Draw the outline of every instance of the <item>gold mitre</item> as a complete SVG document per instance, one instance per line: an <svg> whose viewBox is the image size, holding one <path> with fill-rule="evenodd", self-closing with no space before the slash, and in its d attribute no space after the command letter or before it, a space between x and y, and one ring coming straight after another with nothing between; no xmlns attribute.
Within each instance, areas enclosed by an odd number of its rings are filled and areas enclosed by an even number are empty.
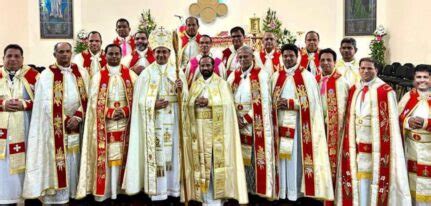
<svg viewBox="0 0 431 206"><path fill-rule="evenodd" d="M163 47L167 48L172 51L173 51L173 45L172 36L172 32L168 31L169 30L162 28L164 27L159 27L161 28L156 28L156 29L152 31L149 37L149 44L151 47L151 48L155 49L158 47Z"/></svg>

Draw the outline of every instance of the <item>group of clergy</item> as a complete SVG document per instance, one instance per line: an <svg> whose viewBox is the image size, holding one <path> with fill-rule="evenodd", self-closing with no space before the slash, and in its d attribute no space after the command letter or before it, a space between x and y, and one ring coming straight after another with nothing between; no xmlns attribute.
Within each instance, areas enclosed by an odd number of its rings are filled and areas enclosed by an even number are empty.
<svg viewBox="0 0 431 206"><path fill-rule="evenodd" d="M19 45L11 44L4 48L4 66L0 68L0 204L15 204L27 199L39 198L44 204L67 204L71 198L80 200L90 194L99 202L109 199L116 199L119 194L134 195L143 192L153 201L161 203L171 197L187 201L197 201L207 205L221 205L237 201L237 204L268 205L270 201L285 199L292 201L305 197L321 201L326 205L431 205L431 128L430 67L421 65L415 69L414 87L398 104L394 89L377 77L376 62L370 58L355 59L356 41L352 38L342 39L340 47L341 59L337 60L336 52L331 49L319 49L319 34L312 30L305 35L306 48L300 49L290 43L277 48L275 35L267 31L262 37L262 51L256 51L244 44L245 32L240 26L231 29L232 46L223 50L221 58L211 51L212 40L210 36L199 34L199 20L189 16L184 27L174 32L162 28L156 29L150 34L138 32L131 36L129 21L120 18L116 23L117 38L102 51L102 35L96 31L88 33L89 49L72 57L72 45L64 42L57 43L54 48L55 63L39 74L36 70L23 64L23 50Z"/></svg>

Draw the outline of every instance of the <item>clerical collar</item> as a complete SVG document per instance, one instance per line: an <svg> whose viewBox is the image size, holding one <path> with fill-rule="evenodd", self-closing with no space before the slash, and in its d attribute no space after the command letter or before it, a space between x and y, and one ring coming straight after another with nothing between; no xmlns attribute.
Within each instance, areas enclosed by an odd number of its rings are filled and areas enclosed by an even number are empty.
<svg viewBox="0 0 431 206"><path fill-rule="evenodd" d="M187 32L184 32L184 34L189 38L187 39L194 40L197 38L198 34L197 32L192 38Z"/></svg>
<svg viewBox="0 0 431 206"><path fill-rule="evenodd" d="M142 57L143 56L147 53L148 49L148 47L147 47L142 51L141 51L138 49L136 49L137 53Z"/></svg>
<svg viewBox="0 0 431 206"><path fill-rule="evenodd" d="M91 56L100 56L101 50L100 50L95 54L90 50L89 49Z"/></svg>
<svg viewBox="0 0 431 206"><path fill-rule="evenodd" d="M242 71L242 76L245 80L252 69L253 68L253 64L251 64L251 65L246 71Z"/></svg>
<svg viewBox="0 0 431 206"><path fill-rule="evenodd" d="M114 66L112 66L108 65L107 67L110 74L115 75L116 75L120 73L120 65Z"/></svg>
<svg viewBox="0 0 431 206"><path fill-rule="evenodd" d="M375 76L375 78L367 82L365 82L361 80L361 85L362 87L366 86L370 86L374 83L377 78Z"/></svg>
<svg viewBox="0 0 431 206"><path fill-rule="evenodd" d="M296 70L298 68L299 64L298 63L296 64L292 67L288 68L287 69L285 65L285 68L288 75L292 75Z"/></svg>
<svg viewBox="0 0 431 206"><path fill-rule="evenodd" d="M266 55L273 55L275 51L275 49L272 49L269 53L265 51L267 50L265 48L264 50Z"/></svg>
<svg viewBox="0 0 431 206"><path fill-rule="evenodd" d="M67 67L62 66L57 63L56 65L57 65L62 72L67 71L67 72L71 72L72 71L71 66L71 64Z"/></svg>

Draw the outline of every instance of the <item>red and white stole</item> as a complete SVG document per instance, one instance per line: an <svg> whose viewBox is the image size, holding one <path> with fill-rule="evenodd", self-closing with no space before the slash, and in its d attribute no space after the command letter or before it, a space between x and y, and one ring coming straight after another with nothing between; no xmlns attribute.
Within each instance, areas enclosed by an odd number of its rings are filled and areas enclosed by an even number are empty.
<svg viewBox="0 0 431 206"><path fill-rule="evenodd" d="M261 90L260 89L259 74L261 70L260 68L253 68L250 72L251 89L253 116L252 122L253 126L254 152L255 177L256 191L257 194L266 195L266 186L267 180L266 171L267 163L265 159L265 142L264 129L263 114ZM242 71L243 70L239 69L234 73L235 77L231 87L235 94L240 83L243 78L241 78Z"/></svg>
<svg viewBox="0 0 431 206"><path fill-rule="evenodd" d="M108 69L105 67L100 71L101 77L99 85L99 90L97 100L97 107L96 105L98 115L96 115L97 138L96 177L95 179L96 183L96 189L95 196L101 196L105 195L106 189L106 160L108 157L107 149L108 145L108 141L106 129L106 118L105 111L109 110L106 106L107 104L109 91L108 90L109 80L110 78ZM121 76L123 80L123 84L125 88L126 94L127 103L130 111L131 111L133 100L133 87L129 71L129 69L123 66L121 68ZM120 177L119 179L120 185L123 180L125 166L127 159L129 137L130 119L130 114L128 118L128 123L123 135L123 161L122 161ZM103 115L99 115L99 111L103 113Z"/></svg>
<svg viewBox="0 0 431 206"><path fill-rule="evenodd" d="M131 37L127 40L127 42L130 46L132 51L134 51L136 49L136 45L135 40L133 36L129 36ZM121 43L122 43L121 39L118 37L116 37L113 42L113 44L115 44L121 47Z"/></svg>
<svg viewBox="0 0 431 206"><path fill-rule="evenodd" d="M137 51L138 50L134 50L131 55L132 55L132 58L130 62L129 67L132 67L136 65L139 61L141 57ZM145 53L145 58L146 58L149 64L153 63L155 60L154 54L152 49L150 48L148 48L146 54Z"/></svg>
<svg viewBox="0 0 431 206"><path fill-rule="evenodd" d="M55 160L57 179L58 185L58 189L68 188L67 177L66 155L65 151L66 147L64 140L65 130L64 124L66 124L66 118L63 112L64 84L63 86L63 75L60 69L56 65L52 65L48 68L53 72L53 124L54 138ZM81 105L83 109L83 113L76 114L84 118L84 115L87 103L87 96L84 82L76 64L71 65L72 72L76 79L77 83L78 90L80 95Z"/></svg>
<svg viewBox="0 0 431 206"><path fill-rule="evenodd" d="M272 64L273 70L272 70L273 72L280 71L282 67L280 65L280 60L281 52L277 50L275 50L273 56L272 60L271 58ZM266 62L267 61L266 56L265 50L262 50L259 54L261 60L263 64L264 66Z"/></svg>
<svg viewBox="0 0 431 206"><path fill-rule="evenodd" d="M377 98L379 130L380 146L380 164L378 174L378 191L377 195L378 205L388 205L388 201L390 180L390 168L391 138L389 109L388 94L393 90L389 85L383 84L377 88L377 97L370 97L373 98ZM350 153L349 149L351 144L356 146L356 142L349 142L351 141L355 141L355 139L350 139L350 131L349 127L351 119L350 111L355 109L355 105L351 104L357 87L353 86L349 91L349 96L347 104L348 105L347 112L347 121L341 147L341 170L342 190L341 196L343 206L352 206L354 197L352 182L352 173Z"/></svg>
<svg viewBox="0 0 431 206"><path fill-rule="evenodd" d="M83 66L92 76L91 71L92 73L91 66L92 62L91 58L92 56L90 51L89 50L85 50L85 51L81 53L83 60ZM102 50L101 50L99 62L100 68L102 68L107 64L105 52Z"/></svg>
<svg viewBox="0 0 431 206"><path fill-rule="evenodd" d="M310 58L306 49L305 48L300 51L301 58L300 65L305 68L308 69L309 66L311 61L314 61L314 63L316 67L316 73L315 77L317 82L319 83L321 79L322 75L322 73L319 66L320 66L319 56L320 50L317 50L315 53L313 58Z"/></svg>

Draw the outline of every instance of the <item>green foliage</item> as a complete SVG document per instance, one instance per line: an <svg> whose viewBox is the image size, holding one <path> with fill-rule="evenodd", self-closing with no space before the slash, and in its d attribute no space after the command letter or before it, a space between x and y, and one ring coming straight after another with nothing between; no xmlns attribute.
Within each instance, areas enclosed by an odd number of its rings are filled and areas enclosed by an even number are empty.
<svg viewBox="0 0 431 206"><path fill-rule="evenodd" d="M371 53L370 54L372 58L376 60L379 64L383 65L387 64L385 62L385 54L386 48L383 40L378 41L378 40L375 39L371 41L370 46Z"/></svg>
<svg viewBox="0 0 431 206"><path fill-rule="evenodd" d="M145 9L141 14L139 21L140 21L139 28L138 26L138 31L143 32L145 32L148 37L152 31L157 27L157 24L156 24L154 19L151 14L150 10L145 11Z"/></svg>
<svg viewBox="0 0 431 206"><path fill-rule="evenodd" d="M282 28L282 23L277 16L275 11L268 9L266 15L266 16L263 20L263 31L268 32L274 33L277 39L277 43L280 45L290 43L294 44L296 41L296 36L291 33L288 29L284 28Z"/></svg>
<svg viewBox="0 0 431 206"><path fill-rule="evenodd" d="M88 49L88 44L87 46L86 42L81 41L77 41L74 48L74 52L77 54Z"/></svg>

